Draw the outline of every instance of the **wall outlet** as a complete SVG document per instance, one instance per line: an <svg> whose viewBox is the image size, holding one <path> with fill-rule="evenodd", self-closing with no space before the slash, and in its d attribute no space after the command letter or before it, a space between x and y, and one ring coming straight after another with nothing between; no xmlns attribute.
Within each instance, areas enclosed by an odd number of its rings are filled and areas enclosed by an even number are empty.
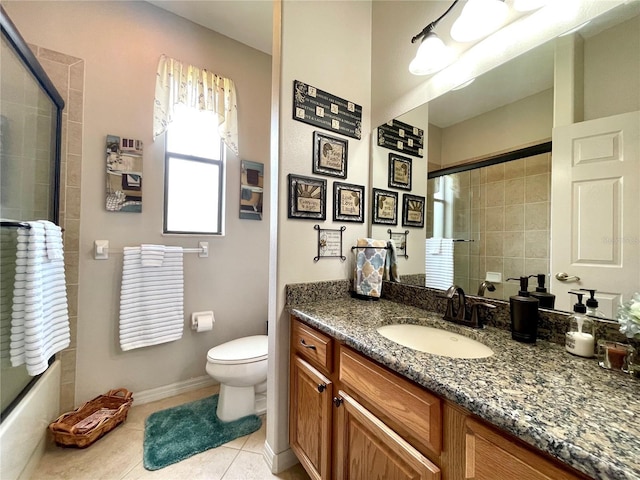
<svg viewBox="0 0 640 480"><path fill-rule="evenodd" d="M486 272L486 276L485 280L494 283L501 283L502 281L502 274L499 272Z"/></svg>

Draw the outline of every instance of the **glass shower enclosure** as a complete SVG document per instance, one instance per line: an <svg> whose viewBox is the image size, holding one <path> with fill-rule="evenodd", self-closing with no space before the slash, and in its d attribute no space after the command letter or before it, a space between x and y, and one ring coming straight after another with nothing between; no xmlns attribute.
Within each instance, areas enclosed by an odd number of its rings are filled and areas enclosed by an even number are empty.
<svg viewBox="0 0 640 480"><path fill-rule="evenodd" d="M0 48L0 217L1 221L0 236L0 403L3 420L38 378L29 376L24 365L12 366L10 356L11 350L13 294L16 265L16 246L17 228L29 228L25 221L46 219L59 224L59 203L61 118L64 101L0 5L0 21L2 33Z"/></svg>

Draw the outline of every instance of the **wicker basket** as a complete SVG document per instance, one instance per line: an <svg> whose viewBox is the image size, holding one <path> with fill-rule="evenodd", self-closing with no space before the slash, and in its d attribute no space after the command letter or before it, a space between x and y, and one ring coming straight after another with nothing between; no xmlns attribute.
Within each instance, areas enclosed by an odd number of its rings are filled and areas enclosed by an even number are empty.
<svg viewBox="0 0 640 480"><path fill-rule="evenodd" d="M55 442L61 446L69 447L86 448L121 423L126 420L129 408L133 402L132 393L123 388L111 390L105 394L97 397L71 412L64 413L48 426L53 435Z"/></svg>

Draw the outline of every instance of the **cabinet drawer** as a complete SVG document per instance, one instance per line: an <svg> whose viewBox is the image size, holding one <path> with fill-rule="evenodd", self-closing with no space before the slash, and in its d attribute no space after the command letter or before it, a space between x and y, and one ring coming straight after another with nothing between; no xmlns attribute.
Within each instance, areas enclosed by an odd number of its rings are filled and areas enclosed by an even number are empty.
<svg viewBox="0 0 640 480"><path fill-rule="evenodd" d="M310 362L310 363L326 372L331 372L333 351L333 340L324 334L312 328L307 326L296 319L292 317L292 325L291 340L292 350Z"/></svg>
<svg viewBox="0 0 640 480"><path fill-rule="evenodd" d="M424 446L437 455L441 454L442 438L442 407L440 399L407 380L384 369L351 350L341 347L339 358L339 379L344 389L355 394L373 411L405 438L409 439L411 444Z"/></svg>

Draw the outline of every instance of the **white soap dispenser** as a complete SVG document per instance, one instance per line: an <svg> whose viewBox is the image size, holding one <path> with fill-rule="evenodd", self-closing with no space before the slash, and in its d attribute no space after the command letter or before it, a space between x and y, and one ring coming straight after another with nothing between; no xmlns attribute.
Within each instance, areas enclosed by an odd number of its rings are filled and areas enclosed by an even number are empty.
<svg viewBox="0 0 640 480"><path fill-rule="evenodd" d="M583 293L573 292L568 292L578 296L578 302L573 306L574 313L570 318L570 323L569 330L565 336L565 348L569 353L583 357L590 358L594 356L594 323L589 317L585 315L587 310L585 305L582 303Z"/></svg>

